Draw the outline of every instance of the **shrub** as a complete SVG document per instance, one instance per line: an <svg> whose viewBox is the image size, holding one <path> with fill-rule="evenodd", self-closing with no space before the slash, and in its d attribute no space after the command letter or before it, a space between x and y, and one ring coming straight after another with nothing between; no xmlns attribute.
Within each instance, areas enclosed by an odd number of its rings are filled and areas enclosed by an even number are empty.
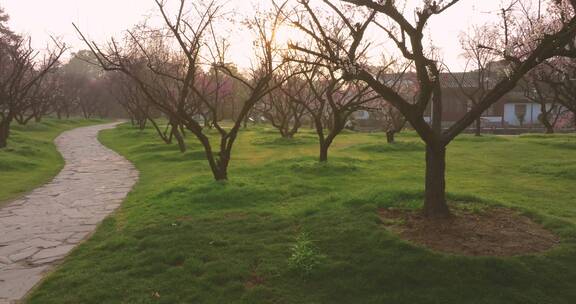
<svg viewBox="0 0 576 304"><path fill-rule="evenodd" d="M288 260L289 266L292 270L296 271L304 276L310 276L314 271L321 263L325 257L319 253L318 249L314 246L313 242L306 233L301 233L296 237L296 242L291 248L291 255Z"/></svg>

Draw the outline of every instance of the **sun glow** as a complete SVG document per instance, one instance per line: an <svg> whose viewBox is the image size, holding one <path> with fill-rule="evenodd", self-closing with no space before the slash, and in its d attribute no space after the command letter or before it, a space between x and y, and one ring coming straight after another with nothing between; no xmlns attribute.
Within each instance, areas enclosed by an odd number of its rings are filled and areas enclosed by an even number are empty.
<svg viewBox="0 0 576 304"><path fill-rule="evenodd" d="M275 34L275 42L279 48L283 49L287 49L290 43L293 43L301 40L304 34L296 28L285 25L281 25L277 30Z"/></svg>

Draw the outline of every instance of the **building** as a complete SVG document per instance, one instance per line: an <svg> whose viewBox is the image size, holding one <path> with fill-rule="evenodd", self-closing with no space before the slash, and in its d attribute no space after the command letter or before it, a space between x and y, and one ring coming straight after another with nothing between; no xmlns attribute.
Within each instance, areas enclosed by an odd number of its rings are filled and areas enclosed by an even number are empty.
<svg viewBox="0 0 576 304"><path fill-rule="evenodd" d="M539 119L542 112L541 105L528 97L525 85L520 84L483 113L481 120L482 128L498 129L503 128L538 128L543 126ZM479 74L475 71L462 73L441 73L440 78L442 89L443 112L442 117L444 127L448 127L464 116L473 104L469 97L480 93ZM415 73L407 73L401 76L401 92L406 95L416 91L417 83ZM353 116L357 123L366 129L369 124L377 127L374 117L365 111L360 111ZM384 75L381 81L389 82L393 79L398 79L399 75ZM488 88L492 85L490 77L485 77L484 82ZM430 122L430 107L425 113L425 119ZM558 114L564 111L558 106L552 113ZM497 74L493 76L494 82L502 76ZM554 105L551 103L547 105L548 110Z"/></svg>

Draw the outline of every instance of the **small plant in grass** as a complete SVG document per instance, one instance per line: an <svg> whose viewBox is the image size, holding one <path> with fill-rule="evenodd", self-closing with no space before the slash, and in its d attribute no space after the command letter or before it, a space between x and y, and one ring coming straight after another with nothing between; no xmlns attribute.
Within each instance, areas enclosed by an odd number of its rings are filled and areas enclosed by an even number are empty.
<svg viewBox="0 0 576 304"><path fill-rule="evenodd" d="M382 218L378 218L381 223L386 226L402 226L406 224L406 221L403 219L392 219Z"/></svg>
<svg viewBox="0 0 576 304"><path fill-rule="evenodd" d="M303 276L310 276L321 263L325 256L321 254L315 246L307 233L303 232L298 235L296 239L296 243L291 247L291 255L288 261L290 268L295 271L299 273Z"/></svg>
<svg viewBox="0 0 576 304"><path fill-rule="evenodd" d="M489 205L476 202L465 202L458 204L458 208L463 211L475 214L482 214L486 212L490 207Z"/></svg>

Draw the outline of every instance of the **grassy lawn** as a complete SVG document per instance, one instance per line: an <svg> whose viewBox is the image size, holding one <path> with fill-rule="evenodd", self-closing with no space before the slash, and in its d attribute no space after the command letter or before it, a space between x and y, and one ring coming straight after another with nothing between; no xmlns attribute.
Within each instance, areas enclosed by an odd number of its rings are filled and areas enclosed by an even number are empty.
<svg viewBox="0 0 576 304"><path fill-rule="evenodd" d="M14 124L7 148L0 150L0 205L47 182L59 172L64 163L53 142L54 139L63 131L100 122L99 120L68 120L46 119L40 123L30 123L24 126Z"/></svg>
<svg viewBox="0 0 576 304"><path fill-rule="evenodd" d="M461 137L448 148L448 189L451 199L459 204L496 204L520 209L563 237L563 244L544 254L504 258L454 256L437 253L405 242L383 228L376 212L379 207L420 208L423 185L423 146L413 134L401 135L397 145L387 145L383 134L344 134L335 141L329 165L317 165L317 145L313 134L305 132L292 141L279 140L273 130L257 129L242 133L236 147L228 184L214 183L199 145L190 139L190 151L181 156L176 147L160 143L151 130L140 132L127 126L101 133L101 140L134 162L141 172L140 181L119 212L106 220L91 239L79 247L28 299L29 303L392 303L487 303L576 303L576 136ZM309 273L289 262L296 239L304 234L314 243L309 253L317 264Z"/></svg>

